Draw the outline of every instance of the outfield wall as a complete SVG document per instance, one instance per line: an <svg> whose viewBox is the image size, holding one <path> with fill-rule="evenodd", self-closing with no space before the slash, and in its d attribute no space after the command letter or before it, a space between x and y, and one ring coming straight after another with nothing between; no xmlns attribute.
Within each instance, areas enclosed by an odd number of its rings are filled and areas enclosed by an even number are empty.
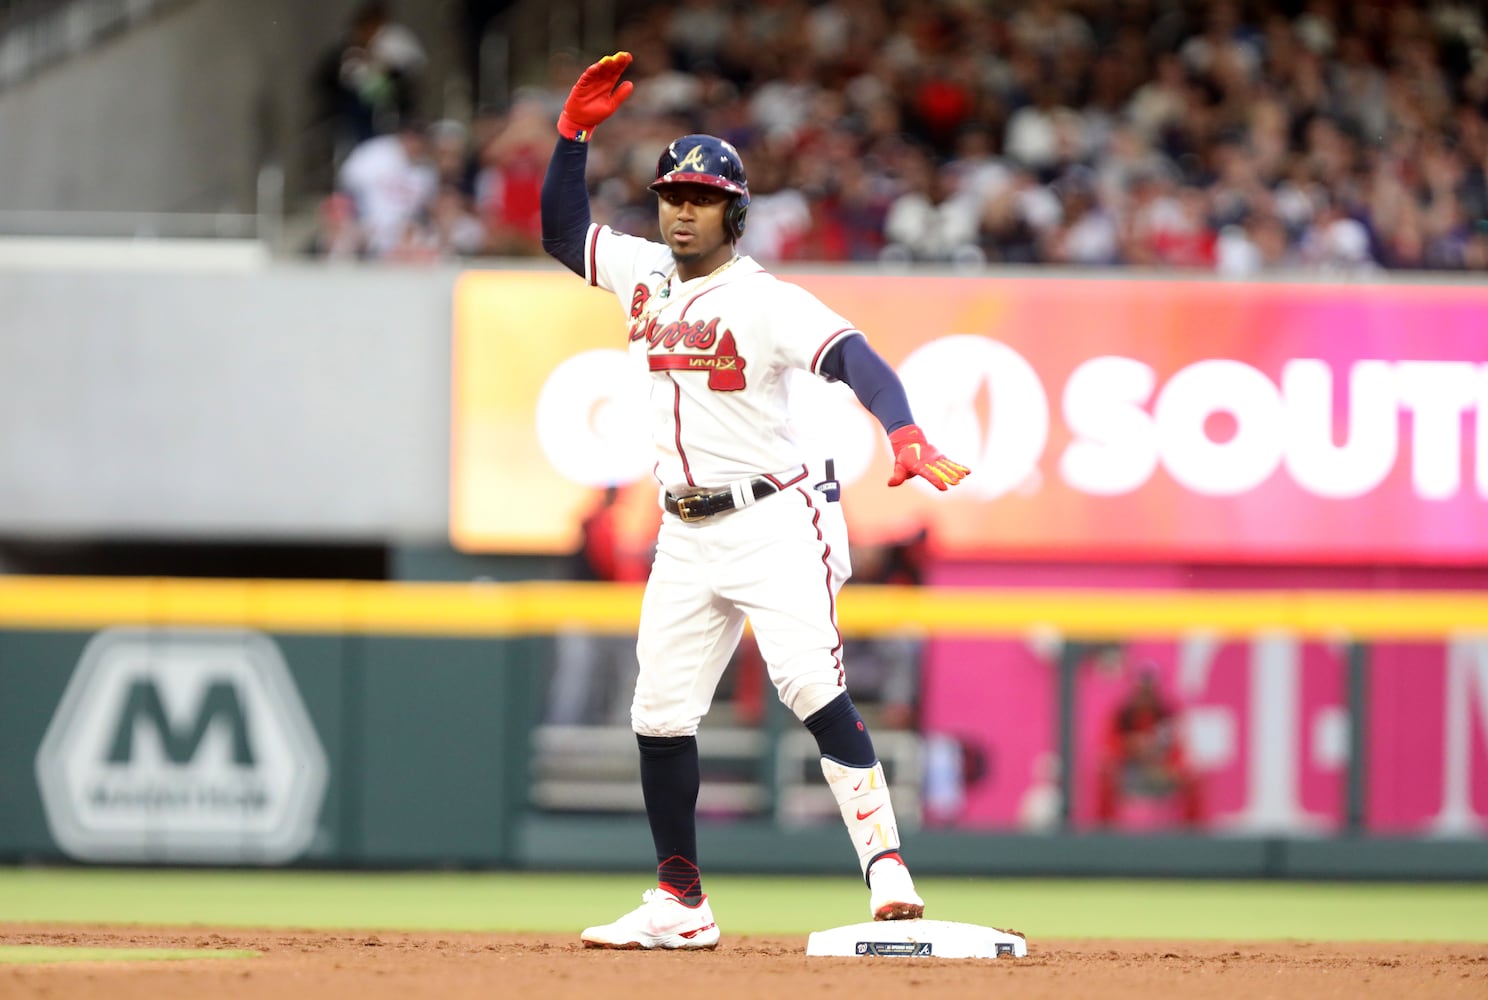
<svg viewBox="0 0 1488 1000"><path fill-rule="evenodd" d="M1488 290L1470 282L1227 282L1159 276L1000 272L979 276L824 269L793 276L856 319L901 372L931 436L977 469L964 491L886 490L883 437L843 387L810 382L804 405L829 427L857 557L929 524L936 549L930 588L844 592L843 628L861 640L923 641L919 729L875 728L926 869L949 871L1483 877L1488 793L1488 619L1481 602L1488 562ZM269 264L240 248L103 242L60 249L0 243L0 542L360 543L392 552L393 577L448 580L557 576L603 483L632 481L623 536L643 548L658 518L619 368L623 308L546 261L494 263L489 271ZM553 726L551 693L566 638L599 633L622 649L635 628L638 592L565 586L0 579L0 855L21 859L230 864L630 867L650 862L625 725ZM800 777L814 762L787 738L797 727L741 671L708 723L704 852L710 867L851 870L840 832ZM1194 768L1208 792L1199 833L1173 835L1170 815L1101 822L1089 793L1110 715L1132 677L1150 668L1181 704ZM849 650L855 699L886 716L861 661Z"/></svg>
<svg viewBox="0 0 1488 1000"><path fill-rule="evenodd" d="M629 868L652 864L644 818L636 811L539 810L529 794L552 635L579 624L595 634L633 634L639 601L637 588L563 584L469 585L0 578L0 802L0 857L14 861L257 865ZM1488 599L1477 593L991 591L863 588L843 597L843 631L858 637L921 628L946 643L1015 641L1047 651L1042 705L1032 690L1015 692L1008 664L982 660L1011 711L981 724L1080 757L1080 708L1117 650L1140 649L1142 637L1229 644L1257 655L1214 665L1219 687L1251 685L1239 723L1251 742L1235 766L1249 794L1239 817L1217 812L1200 829L1181 832L1163 821L1105 830L1083 821L1072 771L1050 822L1036 828L921 812L909 836L921 871L976 874L1046 873L1478 879L1488 875L1488 645L1465 634L1488 634ZM848 872L854 863L837 822L785 822L768 799L760 809L704 819L701 844L710 869ZM1434 782L1415 782L1433 802L1423 823L1378 825L1371 810L1384 780L1409 784L1413 773L1381 775L1381 755L1431 756L1444 746ZM1397 664L1371 658L1382 642L1442 650L1440 715L1418 714L1402 706ZM757 726L768 738L758 766L772 795L771 762L792 724L777 707ZM1342 652L1337 671L1277 656L1281 642ZM890 775L906 801L925 799L925 774ZM1223 691L1209 690L1208 718L1222 728ZM724 724L718 706L701 739L705 749ZM1277 737L1298 739L1305 753L1277 755ZM1322 823L1318 794L1339 807ZM1001 755L992 761L1004 778L1014 773Z"/></svg>

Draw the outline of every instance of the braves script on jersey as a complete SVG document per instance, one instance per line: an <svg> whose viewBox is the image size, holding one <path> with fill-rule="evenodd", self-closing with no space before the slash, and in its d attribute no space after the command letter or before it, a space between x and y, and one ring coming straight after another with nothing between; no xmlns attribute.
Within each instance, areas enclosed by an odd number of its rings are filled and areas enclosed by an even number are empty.
<svg viewBox="0 0 1488 1000"><path fill-rule="evenodd" d="M787 402L789 369L801 369L819 375L822 358L840 339L858 332L853 325L801 288L770 275L749 257L737 257L708 276L679 282L670 249L659 243L617 233L605 226L591 225L587 237L586 280L615 294L628 311L630 350L645 361L652 376L649 419L657 453L656 477L665 485L714 486L761 474L802 476L805 458L789 429Z"/></svg>

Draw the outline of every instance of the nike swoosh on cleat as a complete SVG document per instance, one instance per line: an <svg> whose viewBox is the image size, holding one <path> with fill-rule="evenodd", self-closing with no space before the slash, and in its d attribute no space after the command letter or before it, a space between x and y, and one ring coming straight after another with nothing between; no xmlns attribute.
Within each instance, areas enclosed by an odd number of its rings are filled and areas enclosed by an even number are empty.
<svg viewBox="0 0 1488 1000"><path fill-rule="evenodd" d="M869 817L878 811L882 808L882 804L881 804L866 812L859 810L856 813L856 818L860 821Z"/></svg>
<svg viewBox="0 0 1488 1000"><path fill-rule="evenodd" d="M686 939L690 939L706 931L716 927L716 922L690 931L679 932L679 936Z"/></svg>
<svg viewBox="0 0 1488 1000"><path fill-rule="evenodd" d="M861 787L866 778L860 779L858 783L853 786L853 791L858 791Z"/></svg>

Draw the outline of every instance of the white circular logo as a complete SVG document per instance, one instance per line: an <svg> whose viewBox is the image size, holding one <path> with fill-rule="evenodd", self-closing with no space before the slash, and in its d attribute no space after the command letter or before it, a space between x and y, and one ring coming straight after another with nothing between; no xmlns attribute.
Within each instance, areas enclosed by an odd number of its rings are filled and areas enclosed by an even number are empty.
<svg viewBox="0 0 1488 1000"><path fill-rule="evenodd" d="M975 473L958 487L986 500L1024 485L1035 474L1048 439L1050 418L1047 396L1037 372L1019 353L999 342L975 335L954 335L932 341L910 354L898 369L918 422L929 440L954 460L965 462Z"/></svg>
<svg viewBox="0 0 1488 1000"><path fill-rule="evenodd" d="M596 486L629 483L645 475L653 459L645 409L650 380L638 370L625 351L600 348L567 358L553 370L543 386L536 406L536 428L541 451L557 472L573 482Z"/></svg>

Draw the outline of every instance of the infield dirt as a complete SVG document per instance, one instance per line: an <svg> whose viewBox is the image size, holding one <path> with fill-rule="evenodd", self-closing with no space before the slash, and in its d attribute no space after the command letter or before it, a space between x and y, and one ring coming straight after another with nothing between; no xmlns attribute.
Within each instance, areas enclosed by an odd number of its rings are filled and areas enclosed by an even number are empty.
<svg viewBox="0 0 1488 1000"><path fill-rule="evenodd" d="M1020 1000L1061 1000L1090 997L1102 1000L1316 998L1488 998L1488 944L1075 940L1030 940L1028 958L985 960L806 958L804 937L727 937L715 952L669 953L585 950L575 936L450 933L266 931L208 928L100 927L0 924L0 944L257 950L259 958L128 962L92 962L0 967L0 997L56 1000L214 998L397 1000L413 998L661 999L670 996L717 1000L779 996L863 998L911 994L937 998L1016 997Z"/></svg>

